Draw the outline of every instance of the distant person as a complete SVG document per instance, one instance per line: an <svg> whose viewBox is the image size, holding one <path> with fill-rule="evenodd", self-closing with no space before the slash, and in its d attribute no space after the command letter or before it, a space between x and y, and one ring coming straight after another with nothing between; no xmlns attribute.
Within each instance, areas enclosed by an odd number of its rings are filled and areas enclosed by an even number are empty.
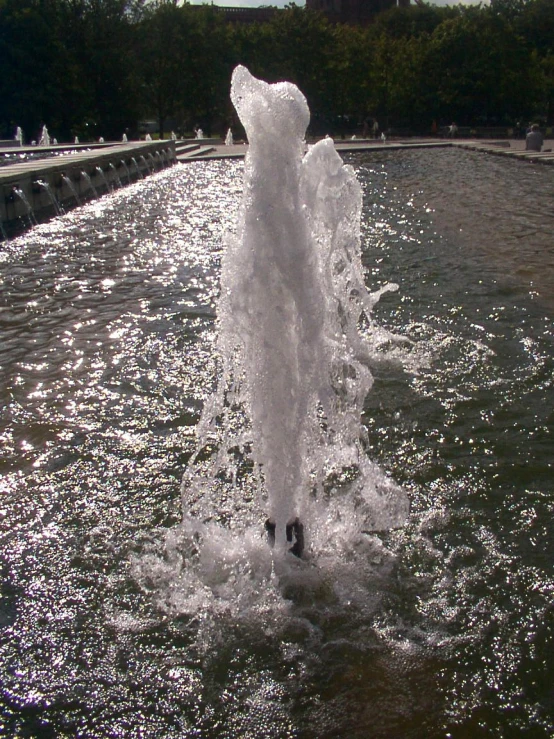
<svg viewBox="0 0 554 739"><path fill-rule="evenodd" d="M457 136L458 130L457 124L454 122L449 126L448 137L453 138Z"/></svg>
<svg viewBox="0 0 554 739"><path fill-rule="evenodd" d="M530 129L526 136L526 150L535 151L540 152L542 148L544 140L541 132L537 124L533 124Z"/></svg>

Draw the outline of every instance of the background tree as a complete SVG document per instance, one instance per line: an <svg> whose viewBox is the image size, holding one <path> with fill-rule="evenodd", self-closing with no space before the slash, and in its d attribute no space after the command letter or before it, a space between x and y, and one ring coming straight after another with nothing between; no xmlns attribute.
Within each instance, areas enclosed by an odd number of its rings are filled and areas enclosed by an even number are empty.
<svg viewBox="0 0 554 739"><path fill-rule="evenodd" d="M554 53L549 53L539 61L542 74L543 103L541 107L544 111L546 123L551 127L554 122Z"/></svg>
<svg viewBox="0 0 554 739"><path fill-rule="evenodd" d="M1 0L0 6L0 118L6 136L14 125L21 125L29 138L37 138L42 124L46 124L53 135L66 140L76 133L85 136L88 130L92 136L100 133L107 137L119 137L130 121L136 120L138 110L134 72L134 24L141 7L130 0Z"/></svg>
<svg viewBox="0 0 554 739"><path fill-rule="evenodd" d="M501 16L479 8L469 8L460 13L457 18L448 19L437 27L431 37L428 69L435 86L442 117L466 124L512 122L515 118L528 113L536 106L539 94L538 79L538 70L533 66L531 54L525 44Z"/></svg>
<svg viewBox="0 0 554 739"><path fill-rule="evenodd" d="M154 113L158 122L160 137L164 136L165 124L168 118L183 118L182 98L185 87L183 81L189 71L189 29L185 15L174 0L159 0L149 6L137 29L137 68L140 74L139 88L141 99L141 110L147 115Z"/></svg>
<svg viewBox="0 0 554 739"><path fill-rule="evenodd" d="M63 108L64 97L63 90L68 88L70 76L65 72L71 67L66 49L60 42L61 6L56 0L41 2L37 0L6 0L0 4L0 99L2 127L5 134L13 135L15 125L21 125L29 138L38 138L41 125L47 121L51 129L64 133L61 129L65 112Z"/></svg>
<svg viewBox="0 0 554 739"><path fill-rule="evenodd" d="M230 27L216 7L206 5L199 8L185 6L184 10L189 16L193 14L195 24L190 39L190 47L189 66L186 77L189 84L189 90L183 102L187 104L189 113L203 128L205 132L216 135L224 133L229 107L229 89L233 65L233 53L231 43L232 36Z"/></svg>
<svg viewBox="0 0 554 739"><path fill-rule="evenodd" d="M358 131L364 127L364 121L374 117L377 111L372 83L373 55L371 45L368 40L367 28L338 25L333 30L333 51L330 55L327 73L327 85L329 97L326 105L327 111L327 129L322 132L329 133L339 130L337 116L341 113L347 115L350 121L355 123Z"/></svg>
<svg viewBox="0 0 554 739"><path fill-rule="evenodd" d="M416 132L428 132L432 120L470 125L514 124L516 120L544 119L553 122L554 1L550 0L491 0L490 6L440 8L428 5L392 9L378 15L369 26L332 25L324 16L293 4L275 13L268 22L247 25L226 23L224 14L213 5L193 6L169 0L0 0L0 135L12 137L17 124L23 127L28 138L38 138L43 123L59 139L104 137L117 140L141 119L155 117L163 135L170 119L189 132L196 122L208 133L224 134L234 115L229 101L229 85L233 66L242 62L256 75L269 81L288 79L298 85L307 97L312 114L310 133L350 134L361 129L366 117L376 117L382 127L405 127Z"/></svg>
<svg viewBox="0 0 554 739"><path fill-rule="evenodd" d="M124 131L133 125L138 118L139 102L137 90L135 29L140 7L130 0L78 0L84 3L82 36L79 52L79 64L83 78L83 83L87 85L92 96L90 125L95 135L101 135L105 138L120 139Z"/></svg>

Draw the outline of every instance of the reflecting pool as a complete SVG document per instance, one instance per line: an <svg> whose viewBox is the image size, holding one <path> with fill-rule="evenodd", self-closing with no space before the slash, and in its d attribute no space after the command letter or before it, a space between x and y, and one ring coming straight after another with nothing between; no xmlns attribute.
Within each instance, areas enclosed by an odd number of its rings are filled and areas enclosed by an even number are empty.
<svg viewBox="0 0 554 739"><path fill-rule="evenodd" d="M304 567L284 585L272 581L267 593L239 592L235 601L198 594L196 605L180 600L179 580L168 576L165 544L182 519L180 481L194 447L195 424L216 380L215 323L223 232L233 227L242 187L242 162L199 162L163 171L0 245L1 496L0 501L0 735L19 737L299 737L316 738L551 737L554 730L554 525L553 439L554 315L553 169L451 149L349 155L364 189L363 242L367 286L373 291L389 281L400 285L376 306L377 325L406 339L392 348L384 331L382 357L371 366L375 381L364 408L368 456L408 492L412 512L405 528L367 536L366 564L360 569L360 551L330 554L325 578Z"/></svg>

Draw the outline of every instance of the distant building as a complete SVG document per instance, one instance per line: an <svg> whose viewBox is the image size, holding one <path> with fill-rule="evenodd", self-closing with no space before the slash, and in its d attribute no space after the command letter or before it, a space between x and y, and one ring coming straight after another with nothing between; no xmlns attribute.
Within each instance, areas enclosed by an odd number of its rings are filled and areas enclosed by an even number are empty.
<svg viewBox="0 0 554 739"><path fill-rule="evenodd" d="M368 23L378 14L393 7L409 7L411 0L306 0L306 7L310 9L319 11L327 15L330 20L335 22L353 24L364 24Z"/></svg>
<svg viewBox="0 0 554 739"><path fill-rule="evenodd" d="M263 23L269 21L281 9L271 6L266 6L254 8L250 7L231 7L215 5L210 5L223 16L227 22L248 24L257 23ZM190 7L202 7L198 5L193 5Z"/></svg>

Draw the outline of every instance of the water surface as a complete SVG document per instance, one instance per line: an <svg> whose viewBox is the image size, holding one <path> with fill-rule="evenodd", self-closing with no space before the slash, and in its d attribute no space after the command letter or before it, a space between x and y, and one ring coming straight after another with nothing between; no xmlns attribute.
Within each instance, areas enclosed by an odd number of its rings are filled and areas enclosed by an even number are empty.
<svg viewBox="0 0 554 739"><path fill-rule="evenodd" d="M181 521L179 483L194 445L194 425L215 381L214 323L223 230L232 226L241 190L242 163L193 163L159 173L2 244L0 310L1 401L0 604L1 731L5 736L160 737L550 737L554 730L553 485L552 478L553 285L550 205L554 188L551 168L445 150L351 156L365 191L363 242L368 286L373 289L390 280L399 283L400 291L381 300L376 323L409 339L373 366L376 381L365 407L369 455L409 492L412 513L406 528L371 538L367 571L352 573L346 557L327 571L342 573L335 581L294 583L256 601L258 613L211 602L191 616L164 602L164 572L148 586L133 567Z"/></svg>

